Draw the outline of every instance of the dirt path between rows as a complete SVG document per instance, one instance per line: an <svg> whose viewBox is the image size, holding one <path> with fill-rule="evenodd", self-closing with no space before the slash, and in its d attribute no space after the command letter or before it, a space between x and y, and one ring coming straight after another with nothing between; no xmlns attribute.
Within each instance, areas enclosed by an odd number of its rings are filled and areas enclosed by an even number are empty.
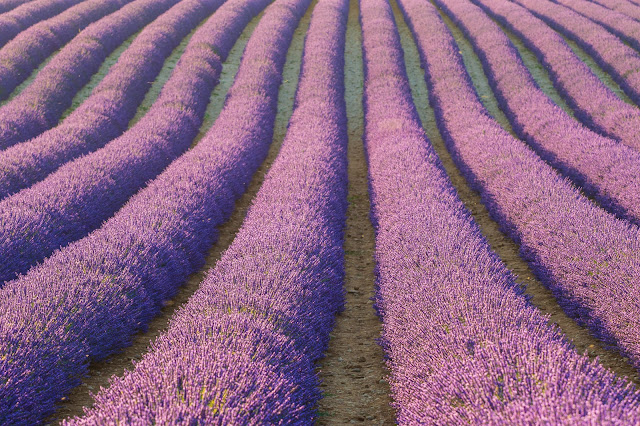
<svg viewBox="0 0 640 426"><path fill-rule="evenodd" d="M374 281L374 259L375 239L373 227L369 219L370 204L369 200L367 166L362 139L363 133L363 71L358 0L351 0L348 21L345 58L345 80L349 138L348 145L348 172L349 180L347 220L345 234L345 310L337 316L326 356L319 364L319 375L322 381L321 387L324 397L319 404L319 425L338 425L354 423L379 424L395 424L395 412L391 405L389 385L383 380L387 372L383 359L383 351L376 341L380 337L381 324L373 309Z"/></svg>
<svg viewBox="0 0 640 426"><path fill-rule="evenodd" d="M472 190L453 162L436 125L434 112L429 103L427 86L424 79L424 72L420 67L419 55L409 29L405 23L395 1L391 1L400 32L413 97L425 130L444 166L449 177L466 207L470 210L492 248L500 257L507 267L518 276L518 281L527 286L527 292L532 298L531 302L545 314L550 315L550 322L557 324L568 338L573 341L579 353L587 352L591 358L599 357L601 364L622 376L626 376L637 385L640 381L637 371L629 364L628 360L617 353L606 349L603 343L591 335L587 329L578 325L574 320L566 315L551 293L535 276L526 262L519 255L519 246L505 234L500 231L498 224L494 221L481 201L480 195Z"/></svg>
<svg viewBox="0 0 640 426"><path fill-rule="evenodd" d="M283 75L283 83L279 90L278 109L273 142L266 159L254 176L246 193L236 202L234 211L230 219L219 228L219 240L211 249L207 256L205 266L199 271L189 277L187 281L178 291L175 297L169 301L156 318L150 323L147 331L134 336L131 346L105 360L91 364L88 376L84 379L82 384L74 389L59 406L58 411L46 423L57 424L63 419L83 414L83 407L91 407L94 402L93 394L98 392L101 387L107 387L111 376L122 376L127 369L131 369L133 361L140 360L153 340L166 330L170 319L178 308L185 303L198 288L208 270L213 267L223 253L232 242L245 217L252 200L263 182L266 173L277 155L286 132L287 124L291 115L300 66L303 42L310 20L310 15L314 2L302 19L296 31L288 53ZM216 91L212 94L212 99L216 101L208 106L207 114L216 117L221 108L217 103L222 101L238 68L244 47L262 15L261 13L249 23L230 53L224 65L222 74L220 78L224 92ZM203 123L203 132L211 125L212 121Z"/></svg>

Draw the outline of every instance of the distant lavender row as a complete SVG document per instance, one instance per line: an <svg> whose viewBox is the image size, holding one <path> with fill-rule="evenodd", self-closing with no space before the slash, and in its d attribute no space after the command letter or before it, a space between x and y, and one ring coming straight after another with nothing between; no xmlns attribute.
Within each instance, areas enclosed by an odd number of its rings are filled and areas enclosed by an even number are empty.
<svg viewBox="0 0 640 426"><path fill-rule="evenodd" d="M639 22L623 13L602 6L593 1L575 0L553 0L556 2L572 9L584 16L608 29L612 33L624 40L631 46L637 50L640 49L640 22Z"/></svg>
<svg viewBox="0 0 640 426"><path fill-rule="evenodd" d="M577 354L558 329L527 302L513 276L491 250L471 216L457 196L433 148L426 138L413 103L404 67L402 50L390 8L385 0L362 0L362 15L365 73L365 137L376 239L377 288L375 305L383 321L382 345L389 357L390 383L400 424L529 424L541 419L556 425L572 418L605 421L640 421L640 395L626 380L620 380L597 363ZM424 16L438 12L425 0L408 0L401 2L412 19L413 29L425 41L433 42L428 53L434 62L457 53L457 47L451 38L446 42L429 33L446 32L446 26ZM458 121L469 118L460 113Z"/></svg>
<svg viewBox="0 0 640 426"><path fill-rule="evenodd" d="M50 19L41 22L32 26L19 34L0 50L0 99L6 99L17 86L29 77L32 72L48 57L70 40L75 37L82 28L106 15L115 11L133 0L87 0Z"/></svg>
<svg viewBox="0 0 640 426"><path fill-rule="evenodd" d="M0 48L22 31L38 22L56 15L73 5L85 0L38 0L23 5L9 12L0 15ZM0 6L1 11L3 6Z"/></svg>
<svg viewBox="0 0 640 426"><path fill-rule="evenodd" d="M614 35L601 26L572 10L566 7L548 0L514 0L542 19L559 32L570 38L589 53L600 66L611 75L624 91L636 104L640 104L640 54L630 47L626 45Z"/></svg>
<svg viewBox="0 0 640 426"><path fill-rule="evenodd" d="M150 86L162 68L165 59L196 24L220 5L221 0L184 0L146 27L110 69L108 73L92 93L75 111L58 126L26 142L18 144L0 152L0 199L40 181L67 161L96 150L126 130Z"/></svg>
<svg viewBox="0 0 640 426"><path fill-rule="evenodd" d="M0 4L0 13L4 13L9 11L21 5L32 2L34 0L3 0Z"/></svg>
<svg viewBox="0 0 640 426"><path fill-rule="evenodd" d="M517 134L529 142L542 157L583 188L586 193L596 198L604 207L636 224L640 224L640 152L589 130L576 121L550 99L540 90L519 56L517 51L505 34L483 11L468 0L435 0L462 29L470 39L476 52L481 59L490 82L503 109L509 117ZM634 132L638 134L639 125Z"/></svg>
<svg viewBox="0 0 640 426"><path fill-rule="evenodd" d="M130 343L131 336L147 324L190 274L203 266L205 253L216 239L216 229L232 211L235 199L244 191L253 173L264 158L271 142L277 106L277 95L288 46L298 21L307 6L308 1L277 0L261 20L246 48L241 65L223 111L207 136L134 197L101 228L87 237L59 251L26 274L0 290L0 352L5 357L0 366L0 411L0 423L37 421L52 410L54 405L86 373L88 361L102 358ZM232 0L223 5L193 37L190 44L200 53L199 60L189 67L193 79L215 74L213 66L220 60L214 51L227 44L235 23L256 15L269 0Z"/></svg>
<svg viewBox="0 0 640 426"><path fill-rule="evenodd" d="M637 20L640 20L640 8L638 5L626 0L594 0L595 2L600 4L610 9L617 11Z"/></svg>
<svg viewBox="0 0 640 426"><path fill-rule="evenodd" d="M19 142L25 141L34 137L57 124L64 111L71 105L74 95L87 83L109 54L128 38L179 1L180 0L136 0L121 9L86 28L67 45L39 72L35 79L22 93L0 108L0 149L6 148Z"/></svg>
<svg viewBox="0 0 640 426"><path fill-rule="evenodd" d="M320 0L314 10L306 40L296 104L283 145L234 241L208 275L197 292L172 320L168 331L155 341L150 352L125 377L112 379L111 386L96 396L97 405L81 419L74 419L66 424L173 424L177 422L205 424L312 424L315 417L314 408L320 396L314 362L325 352L335 315L343 305L342 284L344 272L343 233L346 210L346 125L343 78L344 46L348 0ZM181 400L172 395L184 395Z"/></svg>
<svg viewBox="0 0 640 426"><path fill-rule="evenodd" d="M555 87L562 93L576 113L577 117L588 125L640 151L640 109L630 105L619 98L599 80L586 64L577 57L561 36L520 5L504 0L473 0L500 22L520 37L528 48L532 50L550 73Z"/></svg>
<svg viewBox="0 0 640 426"><path fill-rule="evenodd" d="M427 14L428 7L419 24L430 28L415 31L426 69L425 73L440 130L456 163L475 188L479 191L488 210L501 226L521 247L520 251L537 275L552 291L565 311L589 327L597 337L608 343L616 344L622 353L629 356L637 369L640 365L640 288L634 284L640 271L640 229L601 210L582 195L522 142L514 138L489 116L479 100L465 71L460 55L448 48L452 36L442 31L434 32L443 24L435 12Z"/></svg>
<svg viewBox="0 0 640 426"><path fill-rule="evenodd" d="M252 15L239 10L223 21L228 31L222 34L208 23L193 36L157 100L152 107L136 125L95 152L67 163L38 183L0 201L0 251L7 258L0 265L0 283L12 279L49 255L58 248L83 237L98 227L116 211L149 180L156 176L189 147L200 128L211 92L218 81L224 59Z"/></svg>

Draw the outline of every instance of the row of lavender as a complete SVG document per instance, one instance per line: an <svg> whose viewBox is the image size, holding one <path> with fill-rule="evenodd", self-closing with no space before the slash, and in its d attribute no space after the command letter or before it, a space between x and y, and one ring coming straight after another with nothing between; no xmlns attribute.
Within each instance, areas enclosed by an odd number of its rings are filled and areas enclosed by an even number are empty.
<svg viewBox="0 0 640 426"><path fill-rule="evenodd" d="M114 379L109 388L96 396L96 406L87 412L84 418L71 420L66 424L172 424L177 422L201 424L312 424L319 395L314 363L326 348L335 315L342 305L343 256L343 231L346 209L346 126L343 79L344 47L348 0L320 0L314 9L306 39L295 108L281 149L232 244L210 272L198 291L172 320L168 330L153 344L150 352L124 377Z"/></svg>
<svg viewBox="0 0 640 426"><path fill-rule="evenodd" d="M308 1L279 0L269 8L247 45L240 68L218 120L196 147L173 163L156 179L134 197L98 231L58 252L0 291L0 338L6 363L0 364L0 375L9 379L0 389L0 420L37 421L72 386L86 369L87 361L101 358L128 343L131 336L148 322L188 275L203 265L204 255L216 238L216 227L229 215L235 200L245 189L253 173L265 157L272 138L279 84L288 46L297 23L308 5ZM266 2L234 1L223 5L191 40L192 50L200 55L199 60L184 67L191 72L184 77L183 84L214 74L218 51L227 44L237 20L256 13ZM171 112L168 103L163 110L165 115Z"/></svg>
<svg viewBox="0 0 640 426"><path fill-rule="evenodd" d="M0 268L0 281L10 280L20 273L26 272L31 266L45 258L58 248L83 237L98 227L116 211L150 179L154 178L172 161L189 148L202 123L209 96L216 84L221 70L221 64L244 26L230 25L224 38L216 33L215 51L202 51L203 36L192 39L157 100L141 120L123 134L96 151L67 163L41 181L0 202L0 250L6 257ZM209 60L211 73L203 71L199 61ZM56 147L56 151L73 147L74 139L69 145ZM39 140L28 142L27 148ZM219 2L209 2L210 8ZM86 130L92 123L84 123ZM15 147L19 153L23 149Z"/></svg>
<svg viewBox="0 0 640 426"><path fill-rule="evenodd" d="M487 115L462 68L460 57L449 57L446 61L432 62L446 39L440 34L441 40L420 41L433 103L442 133L459 167L481 193L485 204L504 230L521 246L521 253L542 281L552 290L567 313L589 326L596 335L607 343L615 344L638 367L640 363L638 289L632 283L640 268L640 244L638 228L616 218L597 207L566 182L524 144L512 137ZM424 25L437 25L441 21L431 14ZM447 96L455 88L457 97Z"/></svg>
<svg viewBox="0 0 640 426"><path fill-rule="evenodd" d="M425 136L415 110L403 64L403 56L390 7L385 0L362 0L362 19L366 78L365 85L365 134L376 235L377 285L376 306L383 321L383 346L389 358L392 390L400 424L431 423L435 424L490 423L526 424L544 421L556 424L576 419L596 423L611 421L636 422L640 419L640 394L628 383L621 381L597 363L577 354L556 328L547 324L547 319L528 303L511 274L491 250L452 187L435 152ZM421 0L401 0L401 5L419 45L431 79L432 99L456 117L439 123L475 123L488 133L496 130L484 125L490 120L483 111L468 107L479 102L468 81L454 42L432 4ZM448 106L439 101L440 96L449 101ZM484 139L474 137L472 144Z"/></svg>
<svg viewBox="0 0 640 426"><path fill-rule="evenodd" d="M84 0L37 0L23 5L6 13L0 14L0 28L3 28L0 32L0 47L4 46L6 43L22 31L38 22L56 15L60 13L71 6L72 6ZM4 3L0 8L1 12L2 6L7 7Z"/></svg>
<svg viewBox="0 0 640 426"><path fill-rule="evenodd" d="M625 102L606 86L572 50L560 35L520 5L506 0L474 0L477 4L522 39L526 46L533 52L549 71L555 87L569 103L579 119L594 129L619 140L629 146L640 150L640 135L637 131L640 126L640 109Z"/></svg>
<svg viewBox="0 0 640 426"><path fill-rule="evenodd" d="M8 103L0 108L0 148L4 148L29 139L56 125L64 111L71 105L73 97L90 79L108 55L130 36L138 31L179 1L179 0L136 0L85 29L60 51L37 75L34 81L22 92Z"/></svg>
<svg viewBox="0 0 640 426"><path fill-rule="evenodd" d="M125 131L148 90L162 68L165 60L172 51L203 17L208 15L221 4L221 0L185 0L173 7L141 32L113 66L87 99L59 125L26 142L20 143L0 152L0 200L43 179L63 164L80 156L96 150Z"/></svg>
<svg viewBox="0 0 640 426"><path fill-rule="evenodd" d="M636 104L640 103L640 54L601 26L567 7L548 0L515 0L559 32L570 38L587 51L600 66L609 73L625 92Z"/></svg>
<svg viewBox="0 0 640 426"><path fill-rule="evenodd" d="M41 22L28 28L20 33L0 50L0 99L6 99L18 85L28 78L31 73L49 56L78 34L84 27L117 10L133 0L86 0L52 18Z"/></svg>
<svg viewBox="0 0 640 426"><path fill-rule="evenodd" d="M467 34L483 64L502 107L509 117L518 135L529 142L545 160L571 178L588 194L593 196L603 207L636 224L640 224L640 152L618 142L588 130L558 106L541 91L518 55L517 51L503 32L483 11L468 0L435 0Z"/></svg>

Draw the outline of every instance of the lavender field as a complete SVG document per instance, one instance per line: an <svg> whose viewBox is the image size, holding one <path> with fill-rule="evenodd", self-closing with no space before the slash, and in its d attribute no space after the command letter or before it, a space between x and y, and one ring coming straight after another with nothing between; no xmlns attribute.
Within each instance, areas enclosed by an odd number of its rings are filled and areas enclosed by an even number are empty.
<svg viewBox="0 0 640 426"><path fill-rule="evenodd" d="M640 415L640 0L0 0L0 425L127 425L364 424L637 425Z"/></svg>

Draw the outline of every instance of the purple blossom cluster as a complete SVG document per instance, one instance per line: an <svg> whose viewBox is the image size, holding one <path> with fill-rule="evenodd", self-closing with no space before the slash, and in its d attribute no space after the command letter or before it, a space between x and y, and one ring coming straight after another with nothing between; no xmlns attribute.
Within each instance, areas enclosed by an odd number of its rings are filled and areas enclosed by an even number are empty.
<svg viewBox="0 0 640 426"><path fill-rule="evenodd" d="M71 6L72 6L84 0L37 0L23 5L0 15L0 47L3 46L20 32L38 22L56 15L60 13ZM3 9L4 4L0 6L0 14Z"/></svg>
<svg viewBox="0 0 640 426"><path fill-rule="evenodd" d="M87 83L109 54L128 38L179 1L180 0L136 0L116 12L91 25L81 32L54 57L38 74L32 83L22 92L8 103L0 108L0 150L29 139L56 125L65 110L71 106L74 95Z"/></svg>
<svg viewBox="0 0 640 426"><path fill-rule="evenodd" d="M65 424L311 424L315 416L314 407L320 397L314 363L326 349L335 315L343 305L343 229L345 224L347 183L346 156L347 137L343 79L344 47L348 0L320 0L314 10L306 37L301 74L294 111L282 147L233 242L208 275L197 292L172 320L168 330L153 343L148 354L121 378L114 377L110 386L97 395L96 404L83 418L71 420Z"/></svg>
<svg viewBox="0 0 640 426"><path fill-rule="evenodd" d="M617 11L637 20L640 20L640 8L638 5L626 0L594 0L594 2L613 10Z"/></svg>
<svg viewBox="0 0 640 426"><path fill-rule="evenodd" d="M133 0L86 0L47 20L38 23L21 32L0 50L0 99L6 99L18 85L28 78L33 71L47 58L66 43L77 35L87 25L115 11Z"/></svg>
<svg viewBox="0 0 640 426"><path fill-rule="evenodd" d="M542 92L520 58L516 49L501 29L477 6L466 0L435 0L462 29L469 38L482 62L488 77L502 108L510 119L517 134L532 145L542 158L568 176L586 192L600 202L605 208L634 223L640 224L640 152L616 141L592 132L571 117Z"/></svg>
<svg viewBox="0 0 640 426"><path fill-rule="evenodd" d="M10 280L49 255L58 248L83 237L98 227L116 211L149 180L157 176L175 159L187 150L200 129L211 92L217 84L223 61L252 15L243 13L241 18L221 22L225 25L226 33L208 23L205 29L199 29L193 36L155 103L137 124L99 150L69 162L36 184L0 201L0 250L7 258L0 265L0 282ZM219 25L221 18L215 18Z"/></svg>
<svg viewBox="0 0 640 426"><path fill-rule="evenodd" d="M520 5L504 0L475 0L486 12L520 37L528 48L533 52L550 73L554 85L569 103L580 120L595 129L640 151L640 109L625 102L616 96L614 92L605 86L583 61L577 57L560 35Z"/></svg>
<svg viewBox="0 0 640 426"><path fill-rule="evenodd" d="M362 0L361 5L365 71L365 138L376 239L377 284L376 307L383 321L382 345L387 355L391 374L390 382L399 424L533 424L541 421L553 424L570 423L570 418L595 424L640 421L640 395L631 385L574 350L557 328L528 303L514 277L491 249L450 183L434 150L426 138L413 103L404 67L402 50L390 7L385 0ZM422 0L401 0L401 4L415 35L427 48L421 52L428 58L428 64L440 64L439 69L429 69L433 79L447 79L445 72L453 73L450 81L468 82L462 77L463 67L446 67L458 50L433 6ZM487 116L472 117L459 107L456 123ZM475 96L468 86L461 95L465 98ZM449 90L447 98L456 101Z"/></svg>
<svg viewBox="0 0 640 426"><path fill-rule="evenodd" d="M522 142L513 137L488 115L476 94L451 35L445 31L435 31L444 25L439 16L429 5L414 13L407 12L425 68L425 77L430 90L430 100L435 109L437 122L448 148L459 168L482 197L483 202L495 220L520 246L520 253L540 279L549 287L564 310L582 324L588 326L598 338L617 347L622 353L630 357L636 368L640 367L640 288L634 283L640 271L640 230L635 226L616 218L595 205L564 179Z"/></svg>
<svg viewBox="0 0 640 426"><path fill-rule="evenodd" d="M33 423L52 411L55 404L86 373L88 361L102 358L130 343L131 336L147 324L189 275L203 266L205 254L216 239L216 229L232 211L235 199L239 197L265 157L272 139L279 87L287 50L297 24L310 1L277 0L267 11L248 42L241 64L220 116L210 131L193 149L175 161L98 230L57 252L23 276L0 289L0 351L4 359L0 366L0 423ZM219 67L219 51L226 51L240 28L268 4L268 0L231 0L223 5L193 36L181 61L186 71L181 79L183 86L163 89L165 121L171 121L173 110L188 112L184 103L171 103L170 99L180 100L180 90L202 97L202 86L193 84L217 74Z"/></svg>
<svg viewBox="0 0 640 426"><path fill-rule="evenodd" d="M26 142L20 143L0 152L0 200L43 179L63 164L73 159L96 150L123 133L127 128L150 86L162 68L165 59L187 34L206 16L212 13L223 0L186 0L180 2L143 30L110 69L108 73L87 99L59 125Z"/></svg>
<svg viewBox="0 0 640 426"><path fill-rule="evenodd" d="M627 45L600 25L592 21L567 7L547 0L514 0L514 2L521 4L560 33L570 38L591 55L596 62L617 82L624 91L636 104L640 103L640 55L634 49Z"/></svg>
<svg viewBox="0 0 640 426"><path fill-rule="evenodd" d="M593 21L601 25L636 49L640 49L640 22L639 22L625 14L600 5L596 2L592 1L576 0L553 0L557 3L565 6L575 11Z"/></svg>

